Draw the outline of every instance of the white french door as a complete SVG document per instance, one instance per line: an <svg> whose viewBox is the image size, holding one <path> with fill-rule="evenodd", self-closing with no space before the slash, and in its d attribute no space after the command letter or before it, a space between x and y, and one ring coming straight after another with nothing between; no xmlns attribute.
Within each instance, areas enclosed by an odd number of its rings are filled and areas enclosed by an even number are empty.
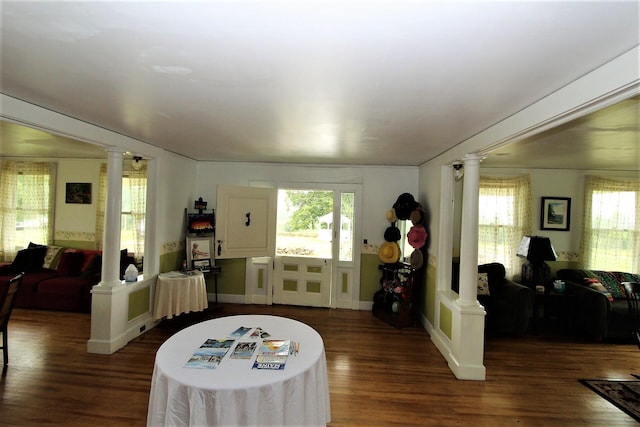
<svg viewBox="0 0 640 427"><path fill-rule="evenodd" d="M349 188L334 185L311 188L306 187L282 187L278 192L278 228L276 240L276 256L274 262L273 303L308 306L355 308L352 300L357 287L352 283L357 276L354 266L360 264L354 260L354 254L358 253L359 262L359 248L355 248L357 223L355 213L356 200L359 200L359 189Z"/></svg>

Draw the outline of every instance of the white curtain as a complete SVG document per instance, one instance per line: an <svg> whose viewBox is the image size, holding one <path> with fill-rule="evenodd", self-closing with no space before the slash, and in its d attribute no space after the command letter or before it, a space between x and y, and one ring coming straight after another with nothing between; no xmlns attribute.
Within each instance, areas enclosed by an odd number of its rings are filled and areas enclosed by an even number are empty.
<svg viewBox="0 0 640 427"><path fill-rule="evenodd" d="M129 180L131 200L131 214L133 226L134 242L134 247L133 249L137 264L139 264L144 254L145 228L147 181L147 170L145 166L138 170L131 170L129 173Z"/></svg>
<svg viewBox="0 0 640 427"><path fill-rule="evenodd" d="M480 177L479 190L479 224L478 247L478 264L495 262L503 263L509 277L519 272L523 261L515 255L522 236L531 234L531 200L530 179L528 175L517 177Z"/></svg>
<svg viewBox="0 0 640 427"><path fill-rule="evenodd" d="M130 194L130 212L126 212L131 218L133 237L132 247L126 247L129 252L133 252L137 262L139 264L143 257L144 253L145 228L146 206L147 172L146 164L139 170L132 169L128 163L124 163L123 171L127 179L123 181L128 185L127 191L123 190L123 194ZM107 165L102 163L99 178L99 186L96 215L96 231L95 236L97 247L102 250L104 230L104 217L106 205L107 183ZM131 244L125 242L127 246Z"/></svg>
<svg viewBox="0 0 640 427"><path fill-rule="evenodd" d="M583 232L580 249L580 253L584 268L609 271L617 271L633 273L640 273L640 181L607 178L595 176L587 176L585 180L585 195L583 225Z"/></svg>
<svg viewBox="0 0 640 427"><path fill-rule="evenodd" d="M103 250L104 227L106 203L107 183L107 164L102 163L100 167L97 196L96 205L96 218L95 237L96 249Z"/></svg>
<svg viewBox="0 0 640 427"><path fill-rule="evenodd" d="M5 261L11 261L15 256L16 241L17 203L17 196L18 166L17 162L3 161L0 164L0 240L1 244L0 251L0 260Z"/></svg>
<svg viewBox="0 0 640 427"><path fill-rule="evenodd" d="M30 242L41 244L51 244L53 240L53 211L55 180L55 164L42 162L23 162L3 161L0 167L0 227L0 234L2 261L11 261L19 248L27 247ZM22 226L18 228L19 221Z"/></svg>

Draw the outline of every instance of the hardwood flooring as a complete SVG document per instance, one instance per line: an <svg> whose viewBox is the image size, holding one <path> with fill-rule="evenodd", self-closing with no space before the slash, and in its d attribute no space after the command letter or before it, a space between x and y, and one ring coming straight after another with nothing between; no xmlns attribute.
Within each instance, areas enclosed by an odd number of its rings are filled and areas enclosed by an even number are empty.
<svg viewBox="0 0 640 427"><path fill-rule="evenodd" d="M632 344L615 344L572 341L557 337L488 338L485 348L486 381L460 381L455 378L423 328L395 329L365 311L337 310L298 307L225 304L220 312L193 313L165 321L111 356L86 353L86 344L90 334L90 317L84 314L15 309L9 325L9 365L0 382L0 425L113 426L144 426L155 353L164 340L182 328L210 317L237 314L273 314L294 318L310 325L320 333L325 343L330 386L332 426L605 426L629 426L637 424L632 418L578 382L579 378L604 378L633 379L631 373L640 374L640 349Z"/></svg>

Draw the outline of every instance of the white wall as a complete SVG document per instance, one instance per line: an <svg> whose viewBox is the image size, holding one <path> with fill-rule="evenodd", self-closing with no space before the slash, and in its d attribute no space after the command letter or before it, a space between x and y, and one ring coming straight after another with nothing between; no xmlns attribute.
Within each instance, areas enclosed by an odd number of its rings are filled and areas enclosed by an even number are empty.
<svg viewBox="0 0 640 427"><path fill-rule="evenodd" d="M96 225L96 203L98 194L99 176L101 162L106 164L106 160L90 159L56 159L57 167L55 214L55 230L66 232L83 232L94 233ZM91 183L92 193L91 204L67 204L65 201L66 183Z"/></svg>

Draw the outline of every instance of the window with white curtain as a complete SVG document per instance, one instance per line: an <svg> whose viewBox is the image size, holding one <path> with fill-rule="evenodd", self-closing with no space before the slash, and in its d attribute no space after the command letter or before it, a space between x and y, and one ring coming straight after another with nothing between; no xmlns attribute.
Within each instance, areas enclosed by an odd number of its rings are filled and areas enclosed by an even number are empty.
<svg viewBox="0 0 640 427"><path fill-rule="evenodd" d="M53 236L53 225L55 173L56 169L54 163L39 162L19 162L3 160L0 166L0 213L0 259L7 261L13 260L17 251L28 246L30 242L41 244L51 244Z"/></svg>
<svg viewBox="0 0 640 427"><path fill-rule="evenodd" d="M519 177L481 177L479 184L479 220L478 243L478 264L497 262L504 264L508 277L520 271L521 261L516 254L519 243L523 236L531 233L531 202L530 179L528 175Z"/></svg>
<svg viewBox="0 0 640 427"><path fill-rule="evenodd" d="M120 247L133 254L139 266L144 254L146 204L147 182L146 166L138 170L123 170L122 187L121 232L121 240ZM103 164L100 171L96 221L96 239L98 247L102 248L102 242L104 231L104 216L107 187L107 166Z"/></svg>
<svg viewBox="0 0 640 427"><path fill-rule="evenodd" d="M587 175L585 183L585 199L581 253L584 267L589 269L635 273L640 272L640 181L622 180Z"/></svg>

